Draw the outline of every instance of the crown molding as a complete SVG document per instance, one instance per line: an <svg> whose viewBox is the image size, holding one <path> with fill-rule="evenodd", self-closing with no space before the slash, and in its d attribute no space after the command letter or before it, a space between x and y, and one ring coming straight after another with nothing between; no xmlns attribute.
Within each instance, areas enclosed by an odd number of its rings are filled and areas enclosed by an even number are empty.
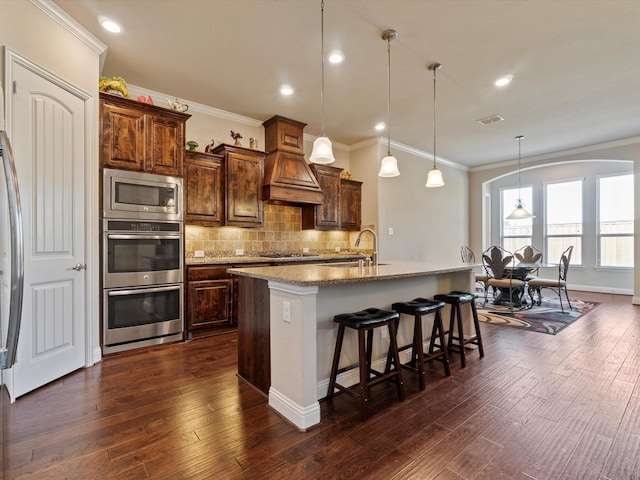
<svg viewBox="0 0 640 480"><path fill-rule="evenodd" d="M526 157L521 159L521 163L526 164L546 160L554 159L560 161L564 157L606 149L635 144L640 144L640 136L623 139L590 145L566 150L562 150L539 155ZM479 172L501 168L517 164L517 159L483 165L469 168L469 172ZM620 160L618 159L606 159L602 158L597 160ZM586 158L582 160L596 160Z"/></svg>
<svg viewBox="0 0 640 480"><path fill-rule="evenodd" d="M188 113L196 112L218 118L235 122L253 127L261 127L264 122L252 118L236 114L185 99L181 100L189 105ZM159 99L171 99L176 97L171 95L131 84L127 84L127 88L132 98L135 98L140 95L151 96L155 102L161 103Z"/></svg>
<svg viewBox="0 0 640 480"><path fill-rule="evenodd" d="M34 5L53 19L94 51L100 55L104 54L108 49L107 45L100 40L87 30L79 23L58 6L50 0L28 0Z"/></svg>

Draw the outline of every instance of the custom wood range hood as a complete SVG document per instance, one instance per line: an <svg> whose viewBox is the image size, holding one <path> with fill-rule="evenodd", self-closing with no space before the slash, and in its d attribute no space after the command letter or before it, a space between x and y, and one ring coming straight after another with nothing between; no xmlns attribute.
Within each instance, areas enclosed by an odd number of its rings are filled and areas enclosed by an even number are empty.
<svg viewBox="0 0 640 480"><path fill-rule="evenodd" d="M304 158L303 141L303 130L306 124L277 115L262 123L265 129L265 149L267 153L264 166L263 200L268 203L295 205L314 205L323 203L323 193L316 179Z"/></svg>

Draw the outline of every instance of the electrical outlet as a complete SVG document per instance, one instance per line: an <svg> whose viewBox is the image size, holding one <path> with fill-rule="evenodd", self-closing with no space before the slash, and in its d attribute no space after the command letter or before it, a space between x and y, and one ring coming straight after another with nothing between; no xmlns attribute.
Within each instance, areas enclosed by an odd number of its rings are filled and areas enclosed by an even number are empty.
<svg viewBox="0 0 640 480"><path fill-rule="evenodd" d="M204 250L195 250L194 253L194 257L197 258L202 258L206 255L205 254Z"/></svg>
<svg viewBox="0 0 640 480"><path fill-rule="evenodd" d="M238 256L243 256L244 254L244 249L236 249L235 251L235 255Z"/></svg>
<svg viewBox="0 0 640 480"><path fill-rule="evenodd" d="M309 248L305 247L303 249L303 253L309 253Z"/></svg>
<svg viewBox="0 0 640 480"><path fill-rule="evenodd" d="M394 235L394 229L391 227L389 227L388 230L388 235Z"/></svg>
<svg viewBox="0 0 640 480"><path fill-rule="evenodd" d="M381 334L381 338L384 339L388 337L388 328L389 327L380 329Z"/></svg>
<svg viewBox="0 0 640 480"><path fill-rule="evenodd" d="M291 323L291 319L290 302L284 301L283 302L283 321L287 323Z"/></svg>
<svg viewBox="0 0 640 480"><path fill-rule="evenodd" d="M335 247L335 253L340 253L341 249L340 247Z"/></svg>

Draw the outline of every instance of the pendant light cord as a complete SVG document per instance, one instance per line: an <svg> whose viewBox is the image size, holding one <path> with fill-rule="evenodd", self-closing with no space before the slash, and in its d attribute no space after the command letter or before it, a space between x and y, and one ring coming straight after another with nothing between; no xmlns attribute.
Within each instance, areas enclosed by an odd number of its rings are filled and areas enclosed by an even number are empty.
<svg viewBox="0 0 640 480"><path fill-rule="evenodd" d="M433 90L433 158L434 162L433 164L433 168L436 169L436 72L439 67L433 67L433 81L434 85Z"/></svg>
<svg viewBox="0 0 640 480"><path fill-rule="evenodd" d="M391 81L390 52L390 44L391 38L390 35L387 39L388 47L388 63L387 67L388 79L388 97L387 101L388 119L387 125L388 137L388 151L387 155L391 157L390 146L390 114L391 92Z"/></svg>
<svg viewBox="0 0 640 480"><path fill-rule="evenodd" d="M325 126L324 103L324 72L325 68L324 49L324 0L321 0L321 73L322 71L321 80L321 135L325 136Z"/></svg>
<svg viewBox="0 0 640 480"><path fill-rule="evenodd" d="M518 140L518 199L520 203L521 201L521 140L524 136L520 135L515 138Z"/></svg>

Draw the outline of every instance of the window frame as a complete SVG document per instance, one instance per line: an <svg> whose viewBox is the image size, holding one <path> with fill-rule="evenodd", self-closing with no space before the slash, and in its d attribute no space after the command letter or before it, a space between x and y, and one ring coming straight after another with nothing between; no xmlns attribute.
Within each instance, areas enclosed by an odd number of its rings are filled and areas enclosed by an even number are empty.
<svg viewBox="0 0 640 480"><path fill-rule="evenodd" d="M580 255L580 263L575 263L576 246L575 242L570 244L574 246L574 256L572 259L572 266L583 266L583 250L585 243L585 200L584 196L586 180L586 177L576 177L572 178L566 178L558 180L542 182L543 207L542 216L542 234L544 258L550 261L556 261L560 259L560 255L550 257L549 238L580 238L580 243L579 247ZM581 182L581 213L580 224L582 233L578 234L564 234L548 235L548 219L547 210L549 205L548 194L548 186L574 182Z"/></svg>
<svg viewBox="0 0 640 480"><path fill-rule="evenodd" d="M508 190L519 190L520 192L525 189L531 189L531 203L529 206L525 201L525 208L531 209L533 205L533 201L534 189L532 184L524 184L526 185L512 186L504 186L499 189L499 201L500 223L500 229L499 233L500 245L504 249L513 253L516 249L511 250L505 246L505 239L525 239L525 242L521 246L531 245L534 237L534 230L533 219L531 219L532 222L530 235L505 235L505 224L504 209L505 205L504 200L504 192Z"/></svg>
<svg viewBox="0 0 640 480"><path fill-rule="evenodd" d="M595 180L596 183L595 188L596 193L595 210L595 223L596 251L595 268L600 269L623 271L631 271L634 269L634 265L628 266L622 266L602 265L601 244L602 237L610 238L617 237L630 237L633 245L635 241L635 219L632 217L633 233L629 234L602 234L600 226L600 205L601 185L600 180L604 178L618 177L622 177L626 176L631 177L632 183L634 182L634 172L629 173L616 173L595 175ZM635 191L632 190L632 194L635 198ZM635 207L634 209L634 217L635 215Z"/></svg>

